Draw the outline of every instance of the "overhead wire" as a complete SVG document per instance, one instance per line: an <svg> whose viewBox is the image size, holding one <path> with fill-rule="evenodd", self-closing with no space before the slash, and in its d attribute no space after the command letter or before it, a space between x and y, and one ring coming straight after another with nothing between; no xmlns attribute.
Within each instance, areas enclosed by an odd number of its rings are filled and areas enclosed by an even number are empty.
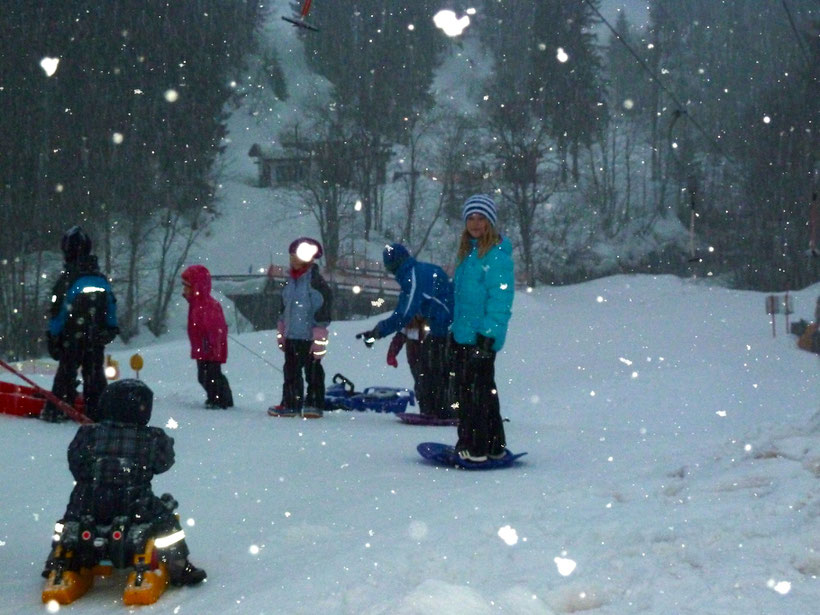
<svg viewBox="0 0 820 615"><path fill-rule="evenodd" d="M597 15L615 37L626 49L652 79L669 97L675 103L676 107L673 111L672 119L669 126L667 139L670 143L670 154L680 168L684 166L674 151L672 143L672 130L679 119L685 115L690 122L696 127L721 157L731 162L731 158L725 153L715 139L709 135L700 123L688 113L684 105L675 93L662 82L660 78L623 38L590 0L583 0ZM689 254L689 263L702 261L695 247L696 192L695 183L695 178L690 174L687 180L687 190L690 196Z"/></svg>
<svg viewBox="0 0 820 615"><path fill-rule="evenodd" d="M687 118L697 129L720 155L728 161L732 162L732 158L724 152L721 146L691 114L686 111L686 107L675 93L675 92L665 85L658 75L649 66L644 59L640 57L624 38L617 31L590 0L582 0L596 14L615 37L627 50L638 63L641 67L658 85L670 98L677 107L677 114L673 120L673 125L679 116L685 114Z"/></svg>
<svg viewBox="0 0 820 615"><path fill-rule="evenodd" d="M797 42L799 48L808 65L811 66L810 54L806 48L803 38L800 34L794 21L793 17L786 0L782 0L782 5L786 13L793 34Z"/></svg>
<svg viewBox="0 0 820 615"><path fill-rule="evenodd" d="M663 91L667 94L677 107L673 114L673 118L669 127L669 137L671 141L671 131L678 119L683 115L693 124L722 157L728 161L733 162L732 158L725 153L720 145L685 108L674 92L664 84L658 76L601 13L590 0L582 0L598 17L614 36L627 50L642 68ZM780 0L786 14L792 31L802 55L810 68L812 65L810 55L798 30L786 0ZM813 197L811 250L812 255L818 254L818 249L816 245L817 211L817 195L815 190ZM657 2L656 7L669 16L661 4ZM693 199L692 209L694 213L694 201ZM673 152L673 157L677 158Z"/></svg>

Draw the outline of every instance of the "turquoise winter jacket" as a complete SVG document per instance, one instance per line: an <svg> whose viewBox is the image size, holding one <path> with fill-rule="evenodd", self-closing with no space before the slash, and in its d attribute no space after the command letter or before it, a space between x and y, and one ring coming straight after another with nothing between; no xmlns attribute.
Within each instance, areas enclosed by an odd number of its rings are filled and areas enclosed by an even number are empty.
<svg viewBox="0 0 820 615"><path fill-rule="evenodd" d="M451 331L456 342L463 344L475 344L477 333L496 340L492 349L499 352L504 344L514 296L514 266L512 256L512 246L508 239L502 238L502 242L488 251L483 258L479 257L474 240L472 250L456 268L454 279L454 318Z"/></svg>

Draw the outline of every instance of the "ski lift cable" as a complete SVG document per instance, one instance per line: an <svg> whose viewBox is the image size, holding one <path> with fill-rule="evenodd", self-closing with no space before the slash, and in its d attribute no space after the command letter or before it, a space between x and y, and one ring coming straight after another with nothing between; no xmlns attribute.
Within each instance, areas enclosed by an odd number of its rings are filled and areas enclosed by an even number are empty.
<svg viewBox="0 0 820 615"><path fill-rule="evenodd" d="M713 147L715 151L728 161L732 162L732 158L724 152L720 145L693 116L685 111L685 106L674 92L664 84L658 76L624 39L594 5L590 0L581 0L592 9L615 37L627 50L643 69L673 101L677 108L676 114L672 121L673 125L680 115L685 114L688 120L691 122Z"/></svg>
<svg viewBox="0 0 820 615"><path fill-rule="evenodd" d="M809 212L809 224L810 228L809 233L809 256L816 257L820 256L820 248L818 248L817 240L818 226L820 218L820 209L818 209L818 194L816 190L812 194L812 201Z"/></svg>
<svg viewBox="0 0 820 615"><path fill-rule="evenodd" d="M672 132L675 125L680 118L685 115L722 157L731 162L731 159L722 149L719 145L691 115L686 111L685 107L673 91L667 87L646 63L631 47L592 3L588 0L583 0L598 16L616 38L628 51L639 64L643 70L649 74L662 90L668 94L677 107L673 112L672 119L669 125L667 139L670 145L670 153L676 165L680 168L686 167L677 155L672 144ZM690 198L689 252L689 262L698 262L702 260L698 255L695 246L695 234L696 204L694 177L690 175L687 184L687 188Z"/></svg>
<svg viewBox="0 0 820 615"><path fill-rule="evenodd" d="M666 87L665 85L655 73L639 55L634 50L600 12L590 0L581 0L585 3L593 10L616 38L627 50L638 63L644 71L648 73L653 80L665 91L679 108L683 109L684 105L680 101L673 91Z"/></svg>
<svg viewBox="0 0 820 615"><path fill-rule="evenodd" d="M800 50L809 67L811 67L811 62L810 55L805 46L805 43L797 28L786 0L782 0L782 5L787 16L793 34Z"/></svg>

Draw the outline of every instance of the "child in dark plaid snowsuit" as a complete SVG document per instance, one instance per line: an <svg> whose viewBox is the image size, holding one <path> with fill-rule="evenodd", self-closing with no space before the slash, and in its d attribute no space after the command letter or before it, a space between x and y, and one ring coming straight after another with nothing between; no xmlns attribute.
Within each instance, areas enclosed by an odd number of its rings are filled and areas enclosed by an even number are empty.
<svg viewBox="0 0 820 615"><path fill-rule="evenodd" d="M113 383L106 388L99 401L100 423L81 426L68 448L69 469L76 481L63 518L63 526L67 527L89 518L97 525L111 524L116 517L127 517L133 523L150 523L152 537L174 536L177 540L160 551L162 559L167 562L172 583L179 585L195 584L203 580L207 574L188 562L188 548L184 539L184 533L174 512L176 503L169 493L157 498L150 483L154 475L167 471L174 463L174 440L160 428L146 426L151 416L153 395L152 390L139 380L124 379ZM52 567L52 562L47 562L45 573Z"/></svg>

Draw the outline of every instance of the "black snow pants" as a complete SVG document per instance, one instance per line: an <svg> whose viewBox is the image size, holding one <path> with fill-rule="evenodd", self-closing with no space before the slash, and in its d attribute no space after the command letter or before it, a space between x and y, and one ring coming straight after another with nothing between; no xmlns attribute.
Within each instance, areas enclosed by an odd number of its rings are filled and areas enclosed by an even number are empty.
<svg viewBox="0 0 820 615"><path fill-rule="evenodd" d="M325 373L320 360L314 359L311 349L313 342L310 340L286 339L285 348L285 358L283 372L284 379L282 401L282 405L289 410L301 410L305 407L324 409L325 405ZM305 381L307 385L307 392L305 396Z"/></svg>
<svg viewBox="0 0 820 615"><path fill-rule="evenodd" d="M79 343L72 345L66 345L62 350L52 386L52 393L57 397L68 404L73 406L77 391L77 374L79 369L82 377L84 408L85 414L93 421L97 422L99 418L97 414L97 402L107 384L104 369L104 357L105 347L100 344L89 344ZM53 404L48 401L43 411L44 419L63 413Z"/></svg>
<svg viewBox="0 0 820 615"><path fill-rule="evenodd" d="M422 341L408 339L406 343L406 351L408 362L415 384L414 389L418 402L420 413L440 418L455 418L450 392L450 376L449 339L427 335Z"/></svg>
<svg viewBox="0 0 820 615"><path fill-rule="evenodd" d="M477 456L502 453L506 445L503 423L494 375L495 353L486 358L476 357L476 346L453 343L451 348L454 377L454 394L458 407L458 416L459 420L457 450L466 450Z"/></svg>
<svg viewBox="0 0 820 615"><path fill-rule="evenodd" d="M221 364L216 361L197 360L197 373L198 381L204 388L207 396L206 403L207 405L220 408L228 408L234 406L233 401L232 392L227 377L221 372Z"/></svg>

